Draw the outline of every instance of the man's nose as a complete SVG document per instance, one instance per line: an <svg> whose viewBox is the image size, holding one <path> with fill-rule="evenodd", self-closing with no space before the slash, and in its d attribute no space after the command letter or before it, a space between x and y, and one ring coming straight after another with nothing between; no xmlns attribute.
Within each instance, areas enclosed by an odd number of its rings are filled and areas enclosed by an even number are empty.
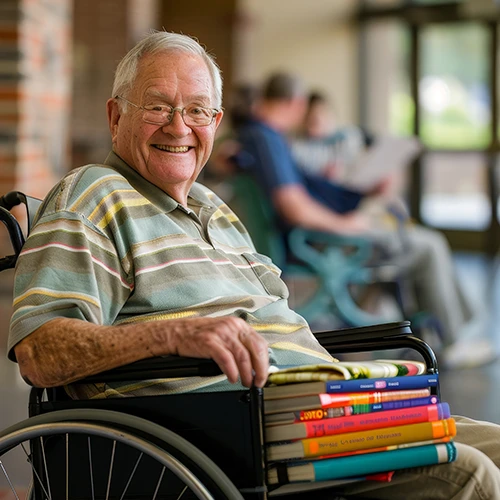
<svg viewBox="0 0 500 500"><path fill-rule="evenodd" d="M185 135L191 131L191 128L186 125L184 121L183 114L183 108L177 108L172 108L172 116L171 121L163 126L163 128L168 128L167 132L176 135Z"/></svg>

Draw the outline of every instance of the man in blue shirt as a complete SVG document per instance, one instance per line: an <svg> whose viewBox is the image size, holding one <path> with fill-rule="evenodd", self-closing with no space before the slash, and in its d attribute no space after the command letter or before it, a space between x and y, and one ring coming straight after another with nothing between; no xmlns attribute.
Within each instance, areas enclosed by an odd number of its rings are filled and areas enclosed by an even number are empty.
<svg viewBox="0 0 500 500"><path fill-rule="evenodd" d="M263 87L261 99L255 108L255 116L239 128L239 139L246 157L251 158L246 167L263 189L267 197L271 201L284 228L297 227L345 235L362 235L372 241L389 256L391 264L398 266L403 274L413 286L418 309L428 312L439 321L443 346L442 364L451 367L480 365L492 360L496 355L493 349L484 349L484 343L469 344L460 338L466 325L473 317L472 308L457 281L448 243L440 232L416 225L406 228L403 241L393 229L384 228L357 208L362 199L375 194L383 196L389 193L391 182L381 182L373 191L362 193L349 190L322 177L307 173L300 169L294 160L286 135L300 124L306 111L307 99L305 88L299 79L286 73L278 73L270 77Z"/></svg>

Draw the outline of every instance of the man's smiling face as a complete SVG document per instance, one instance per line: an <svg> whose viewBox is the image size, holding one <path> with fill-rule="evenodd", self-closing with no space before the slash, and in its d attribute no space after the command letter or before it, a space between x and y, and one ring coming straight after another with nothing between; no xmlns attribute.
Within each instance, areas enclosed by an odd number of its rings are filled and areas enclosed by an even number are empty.
<svg viewBox="0 0 500 500"><path fill-rule="evenodd" d="M128 104L124 113L120 111L118 99L111 99L108 103L108 114L113 142L113 149L122 159L144 177L184 205L190 188L208 159L212 149L215 133L222 117L222 112L217 115L211 125L200 127L189 127L185 125L179 112L175 112L170 124L162 126L147 123L142 120L143 111ZM131 91L123 97L140 106L147 106L159 104L182 108L192 104L211 108L215 107L213 86L209 71L203 59L197 55L180 52L159 53L145 55L139 62L136 78Z"/></svg>

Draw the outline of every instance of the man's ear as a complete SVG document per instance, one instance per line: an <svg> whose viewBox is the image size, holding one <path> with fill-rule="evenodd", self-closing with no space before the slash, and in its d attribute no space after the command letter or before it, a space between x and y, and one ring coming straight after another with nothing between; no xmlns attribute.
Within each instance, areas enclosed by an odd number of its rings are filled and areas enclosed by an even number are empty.
<svg viewBox="0 0 500 500"><path fill-rule="evenodd" d="M216 115L215 120L215 129L217 130L222 120L224 112L222 110Z"/></svg>
<svg viewBox="0 0 500 500"><path fill-rule="evenodd" d="M117 100L111 97L107 102L107 112L108 124L113 144L114 144L118 131L118 123L120 119L121 114Z"/></svg>

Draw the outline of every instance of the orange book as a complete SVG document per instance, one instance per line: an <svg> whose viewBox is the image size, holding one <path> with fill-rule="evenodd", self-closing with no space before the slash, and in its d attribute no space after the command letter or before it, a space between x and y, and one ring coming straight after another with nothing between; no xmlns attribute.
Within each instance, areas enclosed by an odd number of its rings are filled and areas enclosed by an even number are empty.
<svg viewBox="0 0 500 500"><path fill-rule="evenodd" d="M407 425L415 423L443 420L451 417L448 403L441 403L433 405L422 406L413 408L406 408L356 415L306 422L267 427L265 431L265 438L268 443L318 437L329 435L403 425Z"/></svg>
<svg viewBox="0 0 500 500"><path fill-rule="evenodd" d="M399 449L403 449L415 447L424 446L432 444L439 444L451 442L454 437L450 436L440 438L423 441L412 442L406 443L402 443L394 445L384 446L375 448L363 449L356 450L344 452L313 458L310 460L320 460L328 458L336 458L345 456L356 455L379 452L388 451Z"/></svg>
<svg viewBox="0 0 500 500"><path fill-rule="evenodd" d="M377 429L339 434L314 438L309 438L290 443L271 445L267 446L267 457L269 461L316 457L364 449L369 449L395 445L403 443L431 440L456 435L456 428L454 418L430 422L424 422L407 425L388 427Z"/></svg>

